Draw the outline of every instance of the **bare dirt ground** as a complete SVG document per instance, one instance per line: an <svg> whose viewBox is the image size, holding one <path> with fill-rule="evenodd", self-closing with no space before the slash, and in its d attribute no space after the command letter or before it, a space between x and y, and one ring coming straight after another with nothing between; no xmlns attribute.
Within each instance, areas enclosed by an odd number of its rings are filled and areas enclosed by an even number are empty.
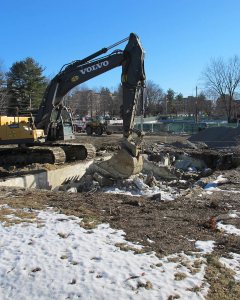
<svg viewBox="0 0 240 300"><path fill-rule="evenodd" d="M143 251L155 251L157 255L161 257L169 254L183 252L189 254L198 251L195 246L196 240L207 241L212 240L216 243L212 254L206 256L207 264L205 277L211 288L206 299L240 299L240 285L233 279L233 273L219 263L219 257L224 256L228 257L231 252L240 254L240 236L227 234L217 229L216 223L220 221L224 224L231 224L240 230L240 218L228 215L231 213L240 212L240 168L231 168L224 159L209 177L201 178L205 182L212 182L221 174L229 181L219 187L219 190L209 193L198 185L194 185L194 179L189 180L188 188L174 201L160 201L145 197L134 197L125 195L109 194L91 191L83 193L72 193L35 190L26 190L18 188L0 187L0 205L7 204L14 208L44 209L48 207L54 207L58 212L77 216L82 218L81 225L90 231L97 225L102 222L110 223L111 227L124 230L126 234L126 239L144 245ZM150 135L145 137L143 147L148 154L160 144L164 143L163 151L186 152L179 146L186 141L187 136L177 136L173 135L165 136ZM94 136L78 135L77 142L94 144L98 152L102 150L113 151L117 149L122 135L114 134L110 136ZM216 152L210 152L210 157L205 150L199 150L195 154L206 156L210 162L216 158ZM4 217L4 209L0 210L0 221L10 222Z"/></svg>
<svg viewBox="0 0 240 300"><path fill-rule="evenodd" d="M82 193L72 194L61 192L51 192L10 188L1 188L0 193L0 204L8 204L16 208L23 207L34 209L41 209L47 206L54 207L62 212L83 218L83 225L90 229L100 222L105 222L110 223L112 227L124 230L128 239L145 245L147 250L154 250L160 256L183 251L197 251L194 245L196 240L216 240L215 252L222 255L231 252L240 253L240 239L236 236L226 236L221 232L216 229L215 222L221 220L225 223L231 223L240 229L240 223L239 219L229 218L227 213L234 210L240 211L239 194L233 194L226 191L221 193L217 192L210 195L199 196L199 188L194 189L190 192L174 201L166 202L162 202L150 200L143 197L132 197L125 195L121 195L98 193ZM231 183L227 185L223 185L222 188L227 189L232 187L239 190L240 186L239 175L237 171L228 171L225 175L231 177ZM153 243L148 240L155 241Z"/></svg>
<svg viewBox="0 0 240 300"><path fill-rule="evenodd" d="M119 134L105 135L100 136L94 135L90 136L86 136L86 134L78 134L76 138L78 142L89 143L93 144L98 149L102 149L106 147L106 146L110 147L112 146L113 148L118 146L121 141L123 135ZM145 145L157 143L166 143L181 142L185 141L188 136L166 135L158 135L152 134L154 135L146 135L144 138L143 142L143 146Z"/></svg>
<svg viewBox="0 0 240 300"><path fill-rule="evenodd" d="M61 192L55 192L35 190L26 190L11 188L1 188L0 193L0 203L10 203L17 206L20 205L31 208L49 206L57 208L58 210L84 218L85 225L91 227L97 222L108 222L113 227L121 229L126 232L127 239L144 244L148 250L154 250L159 256L182 251L196 251L195 246L195 240L216 240L215 253L222 254L232 252L240 253L240 238L236 236L226 236L216 228L216 222L221 220L226 223L234 224L238 228L240 228L240 219L227 217L230 211L240 211L240 173L238 169L232 169L221 171L216 170L209 178L204 178L205 182L213 180L222 173L229 181L229 182L221 186L222 192L218 191L211 194L206 193L201 187L197 186L186 189L183 195L176 200L167 202L155 201L145 197L133 197L125 195L119 195L94 192L72 194ZM121 139L121 135L115 135L107 136L95 136L89 137L85 135L79 135L77 138L78 141L90 143L94 144L98 150L103 149L108 149L113 150L117 148ZM179 142L184 142L187 137L175 136L153 136L146 136L144 140L145 146L149 147L157 143L165 143L169 144Z"/></svg>

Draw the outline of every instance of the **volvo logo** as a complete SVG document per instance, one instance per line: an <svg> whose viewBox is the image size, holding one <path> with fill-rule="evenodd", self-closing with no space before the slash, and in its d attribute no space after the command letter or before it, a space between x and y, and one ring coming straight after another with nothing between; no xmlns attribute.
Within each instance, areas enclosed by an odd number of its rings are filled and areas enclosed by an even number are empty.
<svg viewBox="0 0 240 300"><path fill-rule="evenodd" d="M98 63L93 65L80 70L81 74L85 75L87 73L94 71L98 69L102 69L100 68L105 67L109 65L109 61L105 60L106 61L100 62Z"/></svg>

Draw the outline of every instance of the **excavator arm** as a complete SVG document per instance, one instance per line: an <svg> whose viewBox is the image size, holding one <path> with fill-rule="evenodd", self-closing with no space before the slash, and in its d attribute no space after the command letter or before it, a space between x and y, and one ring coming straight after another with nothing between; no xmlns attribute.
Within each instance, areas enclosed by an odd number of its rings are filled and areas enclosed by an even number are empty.
<svg viewBox="0 0 240 300"><path fill-rule="evenodd" d="M64 66L56 76L52 79L47 88L35 119L36 127L45 131L49 139L54 140L58 138L51 133L51 129L52 123L56 123L61 119L63 106L63 98L69 91L78 85L106 72L117 67L122 66L122 74L121 78L123 90L123 100L122 111L124 135L125 137L129 136L133 126L136 105L141 95L141 91L144 86L145 75L144 70L144 52L137 34L131 33L129 37L107 48L104 48L93 54L81 60L78 60ZM106 56L98 58L95 58L112 48L128 39L128 42L124 50L117 50Z"/></svg>
<svg viewBox="0 0 240 300"><path fill-rule="evenodd" d="M74 139L71 117L66 107L63 106L63 98L72 88L97 76L117 67L122 66L122 72L121 79L123 91L123 103L121 108L123 121L123 142L120 152L107 161L103 162L99 165L100 170L106 175L115 178L126 178L141 171L143 163L140 153L140 146L142 138L142 134L138 132L139 139L135 142L132 137L134 130L134 120L137 104L142 98L145 85L144 58L144 52L137 34L131 33L129 37L107 48L104 48L89 56L81 60L78 60L64 66L56 76L52 79L47 88L35 120L36 127L44 130L48 140L70 139ZM108 55L99 58L99 56L105 53L112 48L128 39L128 42L124 50L117 50ZM64 134L68 131L68 135Z"/></svg>

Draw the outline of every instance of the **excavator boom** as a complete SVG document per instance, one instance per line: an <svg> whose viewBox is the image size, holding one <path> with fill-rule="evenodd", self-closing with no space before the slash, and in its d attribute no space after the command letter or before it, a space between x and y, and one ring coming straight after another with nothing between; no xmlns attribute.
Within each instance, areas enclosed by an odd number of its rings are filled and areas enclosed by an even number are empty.
<svg viewBox="0 0 240 300"><path fill-rule="evenodd" d="M68 108L63 105L64 96L74 87L108 71L117 67L122 66L122 71L121 80L123 91L123 103L121 108L123 121L123 140L121 152L118 157L114 156L107 164L100 166L104 169L113 177L128 177L141 169L140 142L135 142L132 137L134 130L134 120L137 104L141 100L143 93L145 79L144 64L144 52L137 34L131 33L128 38L122 40L108 47L102 49L80 60L77 60L63 66L60 71L50 82L44 94L42 101L35 117L34 124L29 124L29 131L34 132L41 129L46 138L46 142L57 142L59 146L63 148L67 157L82 157L80 158L94 157L94 150L89 144L85 148L80 146L82 151L81 155L77 154L77 144L60 144L59 141L64 140L73 140L75 137L71 113ZM127 41L126 47L122 50L116 50L108 55L102 56L109 50L126 41ZM131 168L124 167L121 171L116 169L123 161L125 165L129 165ZM15 142L21 144L20 138ZM22 143L26 143L23 138ZM116 172L111 171L115 168Z"/></svg>
<svg viewBox="0 0 240 300"><path fill-rule="evenodd" d="M81 60L78 60L63 66L58 74L52 79L47 88L35 119L36 126L40 129L44 129L50 140L57 140L59 134L55 136L51 131L51 127L53 123L58 123L61 117L61 113L63 106L63 98L69 91L78 85L117 67L122 66L122 72L121 79L123 90L123 99L122 114L123 120L124 136L128 136L134 124L133 123L136 103L139 99L139 92L144 86L145 75L144 68L144 52L137 34L131 33L129 37L111 46L104 48ZM106 53L109 49L127 40L129 40L124 50L115 50L110 54L103 57L97 58L101 54ZM61 130L59 126L59 131Z"/></svg>

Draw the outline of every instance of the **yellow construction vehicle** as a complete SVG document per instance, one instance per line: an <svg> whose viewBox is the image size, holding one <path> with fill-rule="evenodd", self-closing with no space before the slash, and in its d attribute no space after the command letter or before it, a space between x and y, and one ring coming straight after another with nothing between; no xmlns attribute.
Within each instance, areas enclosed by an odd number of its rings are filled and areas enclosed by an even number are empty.
<svg viewBox="0 0 240 300"><path fill-rule="evenodd" d="M0 165L11 161L16 163L21 162L29 163L36 162L41 163L44 156L44 162L55 163L62 163L69 161L90 159L95 156L95 148L90 144L81 144L72 142L75 137L71 111L63 105L63 98L74 87L90 79L117 67L122 66L122 74L121 79L123 91L123 102L122 106L123 124L123 133L124 141L119 156L115 156L102 167L114 177L128 177L133 174L139 172L142 166L142 161L140 153L140 147L141 133L137 132L139 137L137 142L131 137L134 130L134 123L135 109L138 103L142 98L145 85L144 58L144 52L137 34L131 33L129 37L106 48L104 48L92 54L81 60L77 60L63 66L58 74L52 79L47 88L44 95L38 111L34 117L22 116L2 116L0 127L0 144L4 145L11 144L26 145L29 147L20 147L19 151L5 148L0 150ZM115 50L109 55L97 57L127 40L128 42L124 50ZM121 166L123 161L126 167ZM121 157L120 162L117 157Z"/></svg>
<svg viewBox="0 0 240 300"><path fill-rule="evenodd" d="M40 129L36 129L33 122L33 118L32 116L28 117L17 116L11 117L4 116L0 116L0 144L12 144L32 143L40 141L42 138L45 142L45 137L44 130Z"/></svg>

